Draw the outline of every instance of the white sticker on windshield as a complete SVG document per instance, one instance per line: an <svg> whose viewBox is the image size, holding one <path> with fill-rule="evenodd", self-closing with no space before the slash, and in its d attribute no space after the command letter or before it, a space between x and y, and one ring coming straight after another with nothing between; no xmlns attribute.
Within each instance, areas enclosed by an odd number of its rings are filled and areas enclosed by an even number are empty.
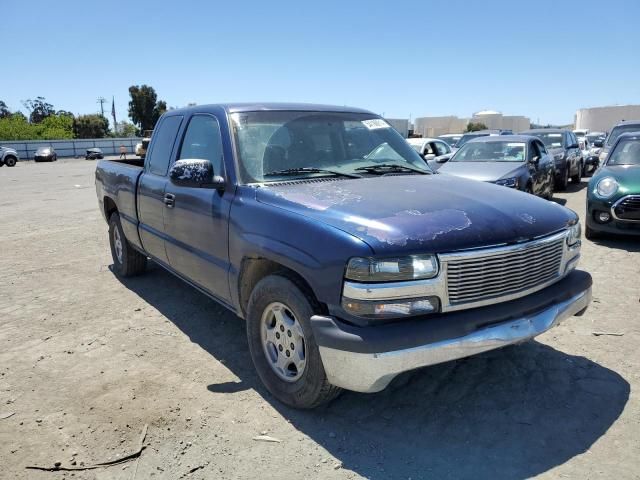
<svg viewBox="0 0 640 480"><path fill-rule="evenodd" d="M390 125L382 119L378 118L375 119L363 120L362 123L364 126L371 130L375 129L386 128L390 128Z"/></svg>

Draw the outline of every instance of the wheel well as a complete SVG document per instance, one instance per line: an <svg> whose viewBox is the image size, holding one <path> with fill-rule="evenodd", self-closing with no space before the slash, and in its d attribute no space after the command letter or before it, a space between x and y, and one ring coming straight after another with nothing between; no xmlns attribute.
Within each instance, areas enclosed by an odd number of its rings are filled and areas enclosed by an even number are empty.
<svg viewBox="0 0 640 480"><path fill-rule="evenodd" d="M13 159L17 161L17 157L15 155L11 154L7 154L3 159L3 160L5 163L7 159Z"/></svg>
<svg viewBox="0 0 640 480"><path fill-rule="evenodd" d="M117 207L114 201L109 197L105 197L104 200L104 210L107 221L108 221L111 215L115 212L117 212Z"/></svg>
<svg viewBox="0 0 640 480"><path fill-rule="evenodd" d="M319 313L326 313L326 306L320 303L315 296L312 289L308 283L303 277L293 270L278 263L264 258L245 258L242 262L239 278L238 286L239 300L241 309L243 316L246 314L248 302L252 291L258 282L269 275L278 274L286 277L295 283L307 296Z"/></svg>

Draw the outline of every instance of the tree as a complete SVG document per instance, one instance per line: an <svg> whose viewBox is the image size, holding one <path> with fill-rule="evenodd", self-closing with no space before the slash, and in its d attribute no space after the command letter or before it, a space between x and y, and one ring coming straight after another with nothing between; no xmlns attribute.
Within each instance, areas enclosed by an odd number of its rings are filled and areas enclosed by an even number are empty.
<svg viewBox="0 0 640 480"><path fill-rule="evenodd" d="M90 114L86 115L79 115L73 122L73 130L75 138L105 138L109 133L109 123L106 117L99 114Z"/></svg>
<svg viewBox="0 0 640 480"><path fill-rule="evenodd" d="M157 95L153 87L146 85L140 86L134 85L128 88L131 98L129 102L129 116L134 124L138 126L140 131L148 130L152 130L160 116L167 110L166 102L157 100Z"/></svg>
<svg viewBox="0 0 640 480"><path fill-rule="evenodd" d="M30 123L34 123L35 124L40 123L46 118L51 115L55 115L55 110L52 104L47 103L44 97L37 96L35 100L29 99L22 101L25 108L30 111L29 119Z"/></svg>
<svg viewBox="0 0 640 480"><path fill-rule="evenodd" d="M479 122L469 122L465 131L470 132L482 130L486 130L487 126L483 123Z"/></svg>
<svg viewBox="0 0 640 480"><path fill-rule="evenodd" d="M112 136L117 137L135 137L137 134L137 128L131 122L122 121L117 123L117 132L112 133Z"/></svg>
<svg viewBox="0 0 640 480"><path fill-rule="evenodd" d="M66 115L49 115L39 123L29 123L23 113L17 112L5 118L0 118L0 140L27 140L50 139L69 139L73 138L73 119Z"/></svg>
<svg viewBox="0 0 640 480"><path fill-rule="evenodd" d="M0 100L0 119L9 117L11 114L11 112L5 102Z"/></svg>

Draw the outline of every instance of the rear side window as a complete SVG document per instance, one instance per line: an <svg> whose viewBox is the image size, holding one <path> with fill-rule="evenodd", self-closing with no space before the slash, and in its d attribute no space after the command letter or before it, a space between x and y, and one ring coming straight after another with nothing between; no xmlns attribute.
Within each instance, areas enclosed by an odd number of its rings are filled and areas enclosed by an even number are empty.
<svg viewBox="0 0 640 480"><path fill-rule="evenodd" d="M194 115L190 121L185 134L180 153L179 159L200 159L209 160L212 164L215 175L223 175L223 154L221 133L218 121L215 117L208 115Z"/></svg>
<svg viewBox="0 0 640 480"><path fill-rule="evenodd" d="M174 143L183 118L182 116L170 116L162 120L153 133L153 138L151 150L149 153L149 159L148 168L149 172L157 175L164 176L167 174L168 166L170 162Z"/></svg>
<svg viewBox="0 0 640 480"><path fill-rule="evenodd" d="M434 142L436 151L435 153L439 156L444 155L450 153L450 150L448 146L443 142Z"/></svg>

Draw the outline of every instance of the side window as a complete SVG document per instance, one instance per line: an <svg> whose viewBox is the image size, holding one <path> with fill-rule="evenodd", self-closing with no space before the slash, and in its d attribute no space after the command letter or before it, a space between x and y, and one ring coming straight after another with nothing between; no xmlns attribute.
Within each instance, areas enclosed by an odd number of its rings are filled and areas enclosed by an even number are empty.
<svg viewBox="0 0 640 480"><path fill-rule="evenodd" d="M223 154L221 133L218 121L215 117L208 115L194 115L191 119L187 127L183 142L180 150L179 159L200 159L209 160L213 166L213 170L216 175L222 175L224 171L223 164Z"/></svg>
<svg viewBox="0 0 640 480"><path fill-rule="evenodd" d="M174 143L183 118L183 116L173 116L165 117L156 128L153 134L152 146L148 156L148 171L154 174L164 176L167 174L168 166L170 162Z"/></svg>
<svg viewBox="0 0 640 480"><path fill-rule="evenodd" d="M535 158L536 157L540 157L539 147L537 142L533 141L529 143L530 147L530 151L528 157L531 160Z"/></svg>
<svg viewBox="0 0 640 480"><path fill-rule="evenodd" d="M546 148L545 147L543 143L539 141L536 141L535 144L537 145L540 155L544 155L547 154Z"/></svg>
<svg viewBox="0 0 640 480"><path fill-rule="evenodd" d="M436 155L439 156L444 155L450 153L450 150L447 144L443 142L434 142L436 150Z"/></svg>

